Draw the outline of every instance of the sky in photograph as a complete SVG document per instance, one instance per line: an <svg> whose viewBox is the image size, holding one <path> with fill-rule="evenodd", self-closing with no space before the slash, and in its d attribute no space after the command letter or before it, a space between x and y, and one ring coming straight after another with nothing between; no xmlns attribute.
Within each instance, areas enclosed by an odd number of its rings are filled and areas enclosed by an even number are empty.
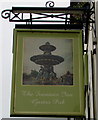
<svg viewBox="0 0 98 120"><path fill-rule="evenodd" d="M40 50L39 47L40 46L46 43L47 42L51 43L50 44L55 46L56 48L56 50L51 53L54 55L58 55L64 58L64 62L63 62L59 64L54 66L54 70L57 74L58 78L59 77L64 74L68 71L70 71L72 74L72 69L73 59L72 54L73 56L72 48L73 50L72 43L72 39L68 39L63 37L57 37L55 38L54 36L50 35L52 37L37 37L39 36L25 37L24 40L24 55L23 60L24 58L23 62L24 60L23 67L23 72L29 74L30 74L31 70L35 70L39 71L40 67L40 65L33 63L35 62L30 61L30 57L36 55L43 54L43 51Z"/></svg>

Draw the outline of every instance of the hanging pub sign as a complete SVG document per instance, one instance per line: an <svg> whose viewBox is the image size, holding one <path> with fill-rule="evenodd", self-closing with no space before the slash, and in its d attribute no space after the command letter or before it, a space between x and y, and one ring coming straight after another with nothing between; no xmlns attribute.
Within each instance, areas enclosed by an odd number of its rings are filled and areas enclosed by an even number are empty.
<svg viewBox="0 0 98 120"><path fill-rule="evenodd" d="M84 116L84 88L83 67L83 61L82 40L82 31L80 30L42 30L20 29L14 29L14 36L13 57L13 67L12 88L11 109L11 116Z"/></svg>

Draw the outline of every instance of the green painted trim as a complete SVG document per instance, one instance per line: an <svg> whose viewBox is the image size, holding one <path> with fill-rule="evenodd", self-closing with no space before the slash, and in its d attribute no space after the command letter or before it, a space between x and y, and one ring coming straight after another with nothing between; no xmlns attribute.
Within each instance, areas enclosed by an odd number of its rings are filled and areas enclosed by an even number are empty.
<svg viewBox="0 0 98 120"><path fill-rule="evenodd" d="M41 29L15 29L15 31L20 32L59 32L64 33L62 32L67 33L80 33L81 35L82 30L55 30L43 29L39 30Z"/></svg>
<svg viewBox="0 0 98 120"><path fill-rule="evenodd" d="M14 33L13 40L14 38L13 43L13 51L12 49L13 55L13 62L12 75L12 84L11 97L11 106L10 113L13 114L14 114L14 100L15 86L15 81L16 73L15 75L16 71L16 56L17 52L16 54L17 44L17 31L15 30L13 30Z"/></svg>
<svg viewBox="0 0 98 120"><path fill-rule="evenodd" d="M83 46L82 41L83 43L82 38L82 32L81 30L79 38L82 40L79 40L79 45L78 43L79 51L80 55L79 53L80 58L79 56L80 60L79 58L80 66L80 78L79 76L81 83L81 85L84 86L84 79L83 66ZM81 113L84 114L85 114L85 110L84 101L85 100L83 96L84 96L84 87L82 88L83 87L79 87L81 88L80 92L81 90L80 94L81 92L81 100L82 98L81 103ZM80 48L79 46L80 44ZM83 90L82 91L82 89L83 89Z"/></svg>
<svg viewBox="0 0 98 120"><path fill-rule="evenodd" d="M86 53L84 56L84 77L85 85L88 85L88 55Z"/></svg>

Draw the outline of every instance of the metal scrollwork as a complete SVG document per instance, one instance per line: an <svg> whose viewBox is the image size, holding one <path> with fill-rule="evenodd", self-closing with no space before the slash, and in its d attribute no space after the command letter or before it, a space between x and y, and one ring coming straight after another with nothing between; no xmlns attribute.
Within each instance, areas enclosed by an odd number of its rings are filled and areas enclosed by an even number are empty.
<svg viewBox="0 0 98 120"><path fill-rule="evenodd" d="M10 16L10 14L11 10L3 10L1 14L1 16L5 19L9 18Z"/></svg>
<svg viewBox="0 0 98 120"><path fill-rule="evenodd" d="M47 7L54 7L54 2L52 1L47 1L45 5Z"/></svg>

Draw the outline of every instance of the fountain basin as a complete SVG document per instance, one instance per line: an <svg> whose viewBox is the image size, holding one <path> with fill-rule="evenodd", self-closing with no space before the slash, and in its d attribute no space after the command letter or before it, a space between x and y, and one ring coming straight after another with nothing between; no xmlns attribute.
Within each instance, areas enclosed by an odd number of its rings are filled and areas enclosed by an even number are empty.
<svg viewBox="0 0 98 120"><path fill-rule="evenodd" d="M36 64L43 65L55 65L59 64L64 61L64 58L60 57L61 56L52 55L48 55L42 54L44 55L36 55L31 57L30 60L36 63Z"/></svg>

